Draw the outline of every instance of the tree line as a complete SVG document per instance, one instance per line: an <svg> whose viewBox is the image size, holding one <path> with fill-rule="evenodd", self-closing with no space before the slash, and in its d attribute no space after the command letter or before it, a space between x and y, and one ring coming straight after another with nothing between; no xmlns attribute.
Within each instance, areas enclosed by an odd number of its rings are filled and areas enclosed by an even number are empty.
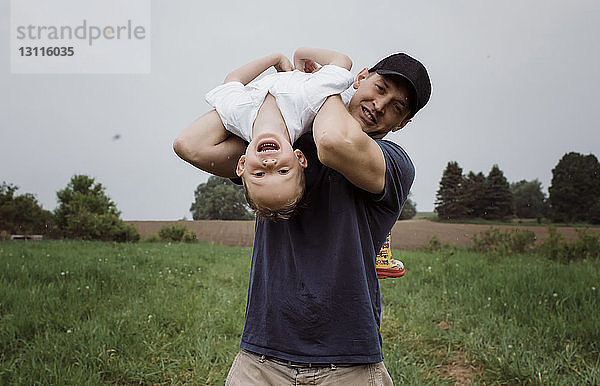
<svg viewBox="0 0 600 386"><path fill-rule="evenodd" d="M523 180L509 184L503 173L497 165L493 165L487 176L480 172L476 173L470 171L467 175L463 175L463 170L455 160L448 163L442 175L436 197L435 210L439 218L449 220L478 218L492 220L503 220L510 217L543 219L547 218L554 222L587 222L595 224L600 223L600 164L597 158L592 154L586 156L575 152L571 152L564 155L552 171L553 175L548 197L542 191L541 183L537 180L529 181Z"/></svg>
<svg viewBox="0 0 600 386"><path fill-rule="evenodd" d="M195 190L194 195L194 200L190 208L193 220L250 220L255 218L246 202L243 187L234 183L229 179L216 176L210 176L207 182L199 184ZM401 220L413 218L416 214L416 203L408 198L403 208L399 219Z"/></svg>
<svg viewBox="0 0 600 386"><path fill-rule="evenodd" d="M543 193L541 184L538 180L509 183L498 165L493 165L487 176L481 172L475 173L471 171L466 174L456 161L449 162L443 172L437 193L435 210L440 219L462 219L479 218L491 220L503 220L514 216L520 218L547 218L555 222L587 222L600 225L600 164L595 156L571 152L564 155L552 171L553 175L548 197ZM51 238L60 238L115 241L137 241L141 237L134 227L123 222L115 203L106 195L104 186L87 175L74 175L65 188L57 192L58 207L53 211L44 210L32 193L17 194L18 186L3 182L0 186L0 237L5 238L12 234L41 234ZM228 179L212 176L207 181L198 185L194 193L194 201L189 209L194 220L250 220L254 218L246 203L242 187ZM409 219L416 215L416 204L409 198L404 206L399 219Z"/></svg>
<svg viewBox="0 0 600 386"><path fill-rule="evenodd" d="M39 234L52 238L60 238L109 241L136 241L140 239L140 235L134 227L123 222L115 203L106 195L104 187L89 176L83 175L74 175L66 187L57 192L58 207L52 212L43 209L33 194L28 193L17 195L18 186L3 182L0 186L0 232L4 239L13 234L22 234L26 235Z"/></svg>

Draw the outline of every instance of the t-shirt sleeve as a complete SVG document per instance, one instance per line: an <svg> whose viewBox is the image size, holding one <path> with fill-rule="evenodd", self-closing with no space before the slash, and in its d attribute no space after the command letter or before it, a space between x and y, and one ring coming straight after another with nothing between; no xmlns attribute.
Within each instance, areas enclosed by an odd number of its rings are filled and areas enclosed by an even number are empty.
<svg viewBox="0 0 600 386"><path fill-rule="evenodd" d="M415 176L415 171L413 163L405 151L398 145L390 141L384 140L378 140L376 141L381 148L383 152L386 164L385 186L383 192L374 196L375 201L382 203L388 210L395 211L399 214L407 198Z"/></svg>
<svg viewBox="0 0 600 386"><path fill-rule="evenodd" d="M252 126L245 123L243 112L251 108L253 103L252 99L241 82L234 81L228 82L218 86L207 93L205 97L206 102L216 110L226 130L248 142L252 140Z"/></svg>
<svg viewBox="0 0 600 386"><path fill-rule="evenodd" d="M350 71L335 65L324 65L320 70L315 73L308 79L304 85L304 94L307 104L314 113L318 112L328 96L339 94L348 89L353 84L354 79Z"/></svg>

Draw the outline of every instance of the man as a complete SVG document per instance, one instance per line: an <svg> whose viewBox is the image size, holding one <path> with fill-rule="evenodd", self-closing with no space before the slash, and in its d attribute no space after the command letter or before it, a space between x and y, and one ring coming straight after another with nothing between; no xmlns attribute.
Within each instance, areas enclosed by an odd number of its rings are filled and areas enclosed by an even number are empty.
<svg viewBox="0 0 600 386"><path fill-rule="evenodd" d="M428 101L431 89L427 72L421 63L403 53L386 57L372 68L359 73L351 89L346 93L329 97L316 115L312 134L303 135L295 144L307 157L305 202L292 219L272 222L257 218L247 307L240 351L228 375L228 384L309 384L392 384L391 379L383 364L382 343L379 328L381 310L375 256L398 217L414 178L414 168L408 156L398 145L381 139L389 132L402 129ZM193 123L175 142L175 150L184 159L196 165L200 164L197 148L201 135ZM215 163L228 175L226 159ZM342 98L350 98L347 108Z"/></svg>

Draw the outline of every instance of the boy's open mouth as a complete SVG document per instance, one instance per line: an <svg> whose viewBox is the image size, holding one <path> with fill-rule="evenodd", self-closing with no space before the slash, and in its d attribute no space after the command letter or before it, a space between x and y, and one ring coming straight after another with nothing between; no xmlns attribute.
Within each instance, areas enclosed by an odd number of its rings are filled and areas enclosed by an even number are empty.
<svg viewBox="0 0 600 386"><path fill-rule="evenodd" d="M268 152L277 151L279 150L279 146L277 142L270 140L266 140L268 141L261 142L257 147L257 151L260 152Z"/></svg>

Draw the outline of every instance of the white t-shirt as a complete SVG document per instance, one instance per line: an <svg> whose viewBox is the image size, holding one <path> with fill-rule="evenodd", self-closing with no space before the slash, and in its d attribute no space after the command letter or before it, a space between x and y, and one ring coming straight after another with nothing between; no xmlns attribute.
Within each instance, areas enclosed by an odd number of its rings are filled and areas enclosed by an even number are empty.
<svg viewBox="0 0 600 386"><path fill-rule="evenodd" d="M314 73L305 73L298 70L271 74L250 83L245 86L239 82L228 82L213 89L206 94L206 100L218 113L227 131L250 142L252 138L252 127L261 106L268 92L274 96L286 124L292 144L301 135L311 130L315 116L329 95L341 94L345 104L349 102L348 89L352 86L354 79L349 70L333 65L325 65L318 71Z"/></svg>

